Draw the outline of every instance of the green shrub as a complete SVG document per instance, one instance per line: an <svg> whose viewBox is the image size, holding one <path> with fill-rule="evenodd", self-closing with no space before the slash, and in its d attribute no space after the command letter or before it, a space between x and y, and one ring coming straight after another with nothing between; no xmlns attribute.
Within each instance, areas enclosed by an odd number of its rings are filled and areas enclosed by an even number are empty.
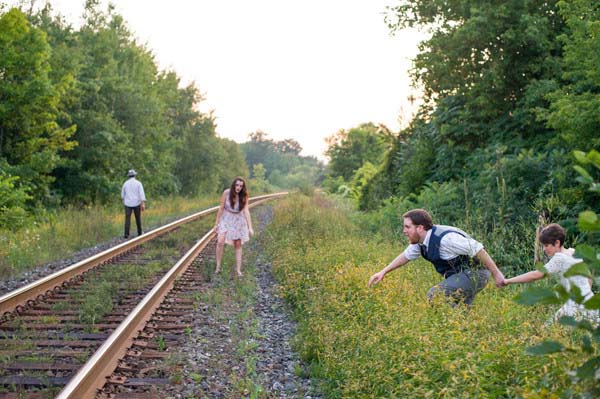
<svg viewBox="0 0 600 399"><path fill-rule="evenodd" d="M294 341L295 348L311 366L311 374L321 382L325 397L332 398L537 398L568 397L582 391L585 387L572 384L567 374L579 361L579 355L566 351L547 361L525 353L525 349L546 339L577 342L577 337L558 325L544 326L553 310L540 305L527 309L515 305L511 298L520 290L517 286L500 290L490 284L480 293L471 309L454 309L445 304L428 305L426 298L427 289L439 281L439 276L427 262L416 261L387 276L383 282L370 289L366 285L370 275L382 268L403 250L404 245L395 238L381 242L350 224L348 218L351 209L317 195L312 198L289 198L275 208L274 219L263 237L277 278L281 284L281 294L291 304L298 323L298 335Z"/></svg>
<svg viewBox="0 0 600 399"><path fill-rule="evenodd" d="M11 176L0 169L0 228L15 230L25 225L28 219L28 215L25 209L27 201L31 198L26 189L15 185L19 181L19 176Z"/></svg>
<svg viewBox="0 0 600 399"><path fill-rule="evenodd" d="M566 351L577 353L583 363L579 364L574 368L573 377L576 382L583 381L586 385L591 384L588 394L597 397L600 393L600 386L598 382L600 375L600 325L591 323L587 320L577 320L572 317L563 317L558 321L564 325L570 327L579 333L580 338L576 345L562 341L547 340L529 349L532 354L541 355L562 353ZM551 288L540 289L536 287L530 288L517 298L523 304L552 303L562 305L570 299L580 304L584 304L584 299L578 290L566 291L562 285L558 284ZM572 265L564 276L580 275L595 279L598 284L600 280L600 246L596 240L595 245L585 244L577 245L575 256L581 258L585 262ZM582 152L575 152L575 156L580 164L575 166L575 170L580 174L578 181L589 186L592 193L600 194L600 186L591 174L583 167L591 166L600 171L600 155L598 151L593 150L586 154ZM600 230L600 216L592 210L580 212L578 224L580 230L596 236ZM600 295L596 294L593 298L585 302L585 308L600 311ZM550 363L553 358L547 359Z"/></svg>

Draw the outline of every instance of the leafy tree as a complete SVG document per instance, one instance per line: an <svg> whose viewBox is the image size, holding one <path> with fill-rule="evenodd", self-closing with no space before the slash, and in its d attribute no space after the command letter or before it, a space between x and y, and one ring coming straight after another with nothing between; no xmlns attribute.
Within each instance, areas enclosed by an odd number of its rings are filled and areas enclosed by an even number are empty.
<svg viewBox="0 0 600 399"><path fill-rule="evenodd" d="M548 95L551 104L549 112L541 112L542 116L548 118L548 124L561 133L561 142L565 143L569 149L578 148L592 149L600 147L600 112L600 69L598 61L600 54L600 8L588 1L578 0L559 2L559 9L566 22L568 29L560 38L564 46L563 73L564 84Z"/></svg>
<svg viewBox="0 0 600 399"><path fill-rule="evenodd" d="M0 158L6 160L5 166L9 174L20 178L11 181L31 194L33 200L39 204L48 200L53 179L51 173L60 161L59 151L70 151L77 143L70 139L76 126L61 127L58 122L61 105L61 85L54 83L50 77L50 62L51 50L44 32L32 26L20 10L13 8L0 17L0 105Z"/></svg>
<svg viewBox="0 0 600 399"><path fill-rule="evenodd" d="M266 178L266 170L262 164L258 163L253 166L253 171L252 175L255 176L249 181L249 185L254 192L263 193L267 193L271 191L270 185Z"/></svg>
<svg viewBox="0 0 600 399"><path fill-rule="evenodd" d="M566 25L557 8L557 1L528 0L519 2L504 1L498 2L423 0L400 0L386 17L393 30L415 25L431 31L431 38L420 44L420 53L414 61L413 76L415 84L423 88L425 104L410 127L397 138L380 171L363 189L361 209L373 209L389 195L406 196L433 182L466 182L470 190L466 199L476 207L490 210L486 216L490 221L500 218L503 223L525 214L533 200L558 193L562 201L574 204L582 197L582 190L573 184L574 176L565 166L568 161L563 146L554 139L560 134L541 117L549 106L549 95L560 86L563 46L558 38L565 32Z"/></svg>
<svg viewBox="0 0 600 399"><path fill-rule="evenodd" d="M368 161L366 161L353 175L351 183L352 197L358 201L360 201L362 190L368 183L368 182L377 172L377 167Z"/></svg>
<svg viewBox="0 0 600 399"><path fill-rule="evenodd" d="M276 150L274 141L268 137L268 134L259 130L248 135L249 140L241 145L244 151L246 162L251 169L255 164L262 163L263 165L268 164L267 169L274 169L273 159Z"/></svg>
<svg viewBox="0 0 600 399"><path fill-rule="evenodd" d="M273 170L278 170L285 174L289 173L292 168L296 166L301 162L299 154L301 147L295 140L290 139L282 141L275 141L269 138L267 134L261 131L257 131L249 135L250 141L242 144L248 166L252 169L255 164L261 163L270 174Z"/></svg>
<svg viewBox="0 0 600 399"><path fill-rule="evenodd" d="M26 187L18 187L14 184L19 180L19 176L12 176L3 171L7 165L1 165L0 170L0 227L12 229L17 229L25 224L27 219L26 202L31 198L27 193Z"/></svg>
<svg viewBox="0 0 600 399"><path fill-rule="evenodd" d="M213 115L197 112L196 105L203 100L194 84L181 88L179 79L173 71L159 71L152 54L135 40L122 17L116 14L112 5L103 11L98 0L86 0L83 26L76 30L59 15L54 15L49 2L36 13L30 10L28 16L16 9L0 14L0 168L3 187L14 187L15 196L6 198L5 216L8 208L18 209L21 200L34 199L36 204L51 205L50 199L79 204L116 201L126 170L135 168L143 180L148 195L213 193L229 186L234 176L248 176L248 171L240 146L232 141L217 137ZM295 140L286 140L277 144L276 150L284 157L297 158L301 149Z"/></svg>
<svg viewBox="0 0 600 399"><path fill-rule="evenodd" d="M229 188L233 180L237 176L248 177L249 173L248 166L245 161L243 150L241 149L239 144L232 140L221 138L219 141L219 155L216 166L220 180L219 187L224 188Z"/></svg>
<svg viewBox="0 0 600 399"><path fill-rule="evenodd" d="M371 179L362 186L359 207L363 210L374 209L381 205L386 199L395 196L403 196L408 195L426 183L431 175L431 165L435 160L436 144L433 125L421 119L416 119L409 128L403 131L393 139L390 150L386 153L381 165Z"/></svg>
<svg viewBox="0 0 600 399"><path fill-rule="evenodd" d="M219 153L216 149L218 139L214 135L214 120L210 118L199 119L190 129L185 129L185 134L182 140L182 145L178 146L177 153L176 175L181 183L181 193L187 195L192 196L202 193L213 193L218 186L219 178L215 167Z"/></svg>
<svg viewBox="0 0 600 399"><path fill-rule="evenodd" d="M62 45L68 45L75 56L82 60L76 67L76 88L77 98L70 102L68 113L77 126L76 137L80 145L75 151L66 155L68 159L56 173L58 179L56 187L69 201L88 203L95 201L103 202L116 198L126 170L134 167L142 178L152 176L144 181L146 189L152 195L177 193L180 188L180 182L174 175L176 141L173 136L175 119L171 112L178 94L178 81L169 73L159 73L153 57L148 50L136 43L121 17L113 13L111 6L106 13L100 10L97 1L87 1L85 10L86 20L80 31L73 33L74 39L61 41ZM58 27L54 31L58 36L57 40L71 37Z"/></svg>
<svg viewBox="0 0 600 399"><path fill-rule="evenodd" d="M287 139L280 141L276 141L269 138L267 134L261 131L257 131L249 135L250 140L242 144L242 148L245 154L246 162L251 169L258 164L263 165L267 172L267 180L272 184L282 188L289 188L298 187L297 184L307 185L316 185L322 178L324 166L314 157L309 157L301 156L302 147L295 139ZM303 168L307 173L303 179L298 179L293 175L299 168Z"/></svg>
<svg viewBox="0 0 600 399"><path fill-rule="evenodd" d="M382 162L392 140L392 134L385 126L376 126L371 123L366 123L346 131L342 129L334 135L328 138L328 147L326 154L330 160L328 167L328 173L334 177L341 176L344 180L349 181L357 170L361 168L365 162L369 162L373 165L378 165Z"/></svg>
<svg viewBox="0 0 600 399"><path fill-rule="evenodd" d="M432 105L440 99L450 96L464 97L472 123L481 122L504 114L515 107L518 101L522 99L529 83L533 80L554 76L559 64L560 48L554 37L562 30L562 19L557 15L555 1L533 0L518 1L482 2L474 0L401 0L387 17L392 29L417 26L429 28L432 36L420 45L420 53L416 57L413 73L416 80L423 85L425 100Z"/></svg>
<svg viewBox="0 0 600 399"><path fill-rule="evenodd" d="M298 156L302 150L301 145L296 140L292 139L287 139L280 141L274 141L274 149L278 152L285 154L292 154Z"/></svg>

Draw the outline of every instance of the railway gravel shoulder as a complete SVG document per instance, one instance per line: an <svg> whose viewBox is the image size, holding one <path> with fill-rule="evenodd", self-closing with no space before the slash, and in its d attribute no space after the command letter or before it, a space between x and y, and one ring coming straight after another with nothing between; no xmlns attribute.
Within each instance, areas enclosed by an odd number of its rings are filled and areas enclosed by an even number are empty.
<svg viewBox="0 0 600 399"><path fill-rule="evenodd" d="M207 291L212 293L196 311L192 318L192 332L175 356L178 360L182 371L182 384L170 385L163 396L171 398L228 398L243 397L320 399L315 382L307 377L306 367L290 345L295 332L295 324L283 299L278 296L276 283L271 272L271 264L261 256L260 240L253 239L244 249L244 260L248 266L244 279L254 279L250 284L240 283L223 274L213 278ZM271 207L261 207L254 217L261 233L272 217ZM214 267L214 257L208 257L206 267Z"/></svg>

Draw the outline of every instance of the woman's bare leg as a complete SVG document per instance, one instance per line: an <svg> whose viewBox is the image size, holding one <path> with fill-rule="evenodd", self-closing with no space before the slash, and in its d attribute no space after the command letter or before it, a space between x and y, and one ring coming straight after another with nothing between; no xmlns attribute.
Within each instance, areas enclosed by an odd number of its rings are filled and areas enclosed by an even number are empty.
<svg viewBox="0 0 600 399"><path fill-rule="evenodd" d="M221 263L224 249L225 239L225 234L221 234L217 237L216 258L216 266L215 273L219 273L220 271Z"/></svg>
<svg viewBox="0 0 600 399"><path fill-rule="evenodd" d="M242 276L243 275L241 270L242 262L242 245L241 240L235 240L234 243L235 252L236 264L236 272L238 276Z"/></svg>

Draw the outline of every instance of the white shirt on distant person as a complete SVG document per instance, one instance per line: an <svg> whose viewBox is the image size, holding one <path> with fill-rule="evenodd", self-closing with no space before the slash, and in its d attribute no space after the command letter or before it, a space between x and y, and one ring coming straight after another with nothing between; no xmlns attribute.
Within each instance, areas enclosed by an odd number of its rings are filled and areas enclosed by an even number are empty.
<svg viewBox="0 0 600 399"><path fill-rule="evenodd" d="M123 185L121 195L124 205L128 207L138 207L141 203L146 201L144 190L141 182L134 177L130 177Z"/></svg>

